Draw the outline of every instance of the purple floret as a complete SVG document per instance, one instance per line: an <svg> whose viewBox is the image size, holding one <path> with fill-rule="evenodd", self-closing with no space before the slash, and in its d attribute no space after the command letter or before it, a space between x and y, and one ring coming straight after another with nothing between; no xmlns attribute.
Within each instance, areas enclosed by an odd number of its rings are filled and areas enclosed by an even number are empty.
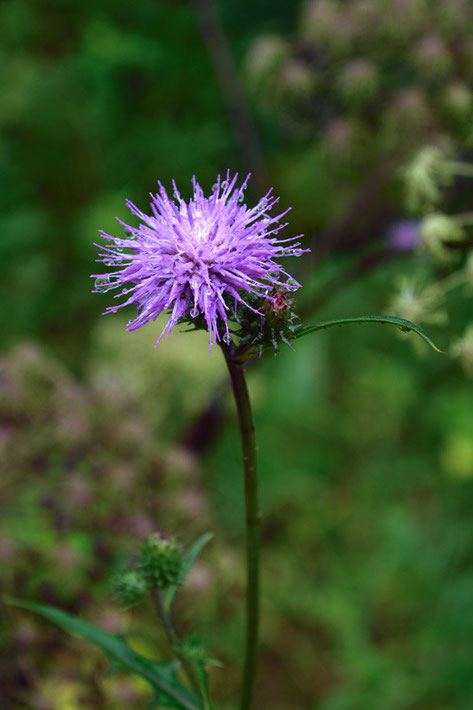
<svg viewBox="0 0 473 710"><path fill-rule="evenodd" d="M237 173L231 180L227 172L227 180L222 183L219 176L210 196L205 197L202 189L193 177L194 193L188 204L182 199L173 180L174 195L172 200L159 181L159 193L150 196L152 216L144 214L128 200L127 205L142 222L138 228L131 227L117 218L124 228L124 238L115 237L101 231L102 237L112 244L98 246L101 251L99 260L112 269L108 273L92 275L96 280L94 292L120 289L115 298L126 296L124 301L107 309L106 314L132 304L138 308L138 316L129 322L126 330L131 331L158 317L163 311L170 310L170 316L156 343L168 335L176 323L183 317L194 319L203 315L210 334L210 347L222 337L229 342L228 320L234 318L238 303L253 309L245 300L245 292L271 299L270 290L279 285L294 290L301 286L274 260L284 256L299 256L304 252L297 237L281 240L274 236L288 223L280 223L289 210L272 217L269 212L279 199L271 196L272 189L251 210L242 202L249 175L240 188L236 187Z"/></svg>
<svg viewBox="0 0 473 710"><path fill-rule="evenodd" d="M392 250L399 252L411 251L417 247L420 239L419 232L419 225L418 221L411 219L402 219L392 224L388 234L388 244Z"/></svg>

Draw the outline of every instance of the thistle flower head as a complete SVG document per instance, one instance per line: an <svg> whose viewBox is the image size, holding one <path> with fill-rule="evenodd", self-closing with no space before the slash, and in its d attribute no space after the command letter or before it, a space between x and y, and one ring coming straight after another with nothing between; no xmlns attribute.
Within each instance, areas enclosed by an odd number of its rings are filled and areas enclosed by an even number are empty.
<svg viewBox="0 0 473 710"><path fill-rule="evenodd" d="M231 180L228 172L225 182L219 177L209 197L205 197L201 186L193 179L193 196L188 203L182 199L174 183L174 195L171 199L160 182L158 194L151 196L151 215L145 214L128 200L128 207L141 221L140 227L135 228L119 220L125 229L123 238L112 236L102 231L101 235L109 244L101 247L99 260L112 269L109 273L95 275L95 293L117 289L116 297L125 296L124 301L107 309L106 313L113 312L128 305L136 305L138 316L129 322L127 330L132 331L155 319L164 311L170 311L169 318L156 344L182 319L192 319L197 326L204 325L210 333L210 346L223 338L228 343L230 338L228 321L236 317L237 307L243 305L261 316L261 312L247 303L247 296L254 294L270 300L273 288L283 286L292 290L300 287L276 260L284 256L298 256L303 253L296 236L282 241L275 236L287 224L281 221L289 210L270 217L269 211L278 203L271 190L251 209L244 202L244 192L249 178L238 188L236 174Z"/></svg>
<svg viewBox="0 0 473 710"><path fill-rule="evenodd" d="M142 601L147 591L147 585L143 576L138 572L133 570L129 570L118 576L113 581L113 595L120 605L127 607L131 607Z"/></svg>
<svg viewBox="0 0 473 710"><path fill-rule="evenodd" d="M183 549L181 543L174 537L168 537L160 533L152 533L148 538L142 550L140 559L139 572L145 580L149 588L154 587L163 589L173 585L181 585L183 574Z"/></svg>

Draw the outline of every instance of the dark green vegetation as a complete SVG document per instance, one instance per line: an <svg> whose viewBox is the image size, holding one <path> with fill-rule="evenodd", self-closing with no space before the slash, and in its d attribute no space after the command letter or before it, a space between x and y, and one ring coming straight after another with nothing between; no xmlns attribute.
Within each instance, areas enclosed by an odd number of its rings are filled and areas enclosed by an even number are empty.
<svg viewBox="0 0 473 710"><path fill-rule="evenodd" d="M0 6L1 54L6 77L0 98L2 200L0 258L2 284L0 386L0 589L10 596L55 605L113 633L125 630L136 653L166 661L165 640L151 603L123 613L111 598L109 582L149 534L159 528L179 535L186 547L207 530L214 532L176 601L176 624L183 636L196 633L224 667L210 667L212 693L224 710L235 708L240 677L244 588L241 463L233 409L220 352L209 355L206 333L174 334L154 350L159 324L128 335L124 329L128 315L99 318L110 297L90 295L97 229L115 230L114 215L126 217L126 196L145 209L158 176L167 186L174 176L185 192L193 172L207 188L226 167L246 171L192 8L183 2L62 2L6 0ZM256 706L272 710L470 710L473 705L473 388L455 361L421 346L416 337L376 323L317 332L255 364L248 373L258 432L263 507L262 650ZM425 279L445 277L451 268L416 255L395 255L385 247L390 221L404 214L394 167L386 180L368 141L360 141L352 164L327 158L327 135L307 132L308 107L281 101L255 115L270 182L293 207L290 234L304 231L315 252L290 266L305 286L296 300L303 323L384 312L399 273L422 273ZM122 674L107 676L108 662L98 651L26 611L1 606L0 708L10 710L141 709L153 698L147 685ZM466 46L470 25L435 13L417 20L415 37L442 35L448 50L456 38L463 48L439 75L423 78L421 62L414 72L383 65L383 87L417 89L426 101L441 81L445 91L471 73ZM227 0L218 4L238 66L243 66L250 42L261 33L291 34L299 21L296 3L244 3ZM449 299L450 325L421 324L443 350L471 319L471 294L456 290ZM464 120L442 117L416 126L419 146L439 130L466 159L470 146ZM452 211L471 210L471 183L459 182L445 194ZM352 109L320 95L316 108L331 120L350 119ZM213 407L199 430L194 423L213 397ZM376 63L376 45L364 44L363 54ZM440 112L438 92L428 110ZM339 144L335 158L349 155ZM351 50L335 59L347 63ZM357 103L356 126L363 117Z"/></svg>

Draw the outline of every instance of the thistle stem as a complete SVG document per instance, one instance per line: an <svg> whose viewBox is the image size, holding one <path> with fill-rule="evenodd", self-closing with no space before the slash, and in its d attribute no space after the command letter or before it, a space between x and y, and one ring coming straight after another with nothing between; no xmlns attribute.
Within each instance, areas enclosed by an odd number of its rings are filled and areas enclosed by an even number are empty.
<svg viewBox="0 0 473 710"><path fill-rule="evenodd" d="M240 708L244 710L250 710L255 682L258 653L259 625L259 568L260 522L261 514L259 510L258 497L256 438L251 406L242 362L232 356L231 346L222 346L230 376L238 415L243 461L245 491L247 580L246 601L246 645Z"/></svg>
<svg viewBox="0 0 473 710"><path fill-rule="evenodd" d="M160 590L154 587L151 591L154 604L161 621L170 645L174 653L182 663L182 668L185 673L192 688L199 698L201 696L205 704L205 697L197 674L191 663L185 659L181 657L178 651L179 638L172 621L164 606Z"/></svg>

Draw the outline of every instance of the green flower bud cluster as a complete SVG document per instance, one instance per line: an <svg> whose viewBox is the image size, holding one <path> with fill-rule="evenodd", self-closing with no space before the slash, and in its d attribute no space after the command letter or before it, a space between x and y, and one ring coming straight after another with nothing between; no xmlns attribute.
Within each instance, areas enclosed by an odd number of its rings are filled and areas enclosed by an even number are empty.
<svg viewBox="0 0 473 710"><path fill-rule="evenodd" d="M419 150L410 163L404 170L403 175L406 191L407 205L413 211L422 211L430 209L440 201L442 195L441 188L448 186L453 179L453 171L449 162L439 148L430 145Z"/></svg>
<svg viewBox="0 0 473 710"><path fill-rule="evenodd" d="M337 84L341 97L349 103L362 103L375 97L377 92L379 78L375 64L363 58L357 58L348 62L342 70L338 78Z"/></svg>
<svg viewBox="0 0 473 710"><path fill-rule="evenodd" d="M245 64L249 85L255 89L255 99L263 111L285 117L280 127L296 140L305 135L309 141L314 137L326 148L325 139L329 125L338 122L349 123L355 119L359 122L358 148L364 163L370 165L373 158L400 151L401 156L430 140L450 142L455 150L469 140L472 97L470 88L473 77L473 53L470 38L473 31L473 3L463 0L429 2L422 0L306 0L302 3L299 26L292 36L275 34L256 37L249 47Z"/></svg>
<svg viewBox="0 0 473 710"><path fill-rule="evenodd" d="M455 257L447 247L446 242L462 241L463 235L463 231L461 227L453 217L440 213L434 213L425 217L421 223L420 228L420 240L422 245L432 256L440 261L448 261Z"/></svg>
<svg viewBox="0 0 473 710"><path fill-rule="evenodd" d="M262 313L261 317L245 308L238 312L240 328L239 332L240 338L240 345L247 346L256 346L260 357L265 347L271 346L276 354L281 341L285 343L292 349L290 341L295 335L298 317L293 310L294 301L288 297L288 293L286 287L275 288L268 294L268 298L251 298L251 306Z"/></svg>
<svg viewBox="0 0 473 710"><path fill-rule="evenodd" d="M277 35L266 34L258 37L251 43L246 59L245 68L245 72L251 84L257 84L259 87L262 82L267 80L271 73L276 71L286 62L290 55L289 48L285 40Z"/></svg>
<svg viewBox="0 0 473 710"><path fill-rule="evenodd" d="M192 664L206 665L209 664L217 666L221 666L221 663L213 657L209 655L199 637L193 635L184 639L174 646L177 655L182 659Z"/></svg>
<svg viewBox="0 0 473 710"><path fill-rule="evenodd" d="M183 576L183 549L181 543L174 537L168 537L160 533L155 533L149 536L142 550L139 565L139 570L146 582L148 588L155 588L164 589L172 586L181 584Z"/></svg>
<svg viewBox="0 0 473 710"><path fill-rule="evenodd" d="M442 325L448 320L447 312L444 306L444 293L441 288L434 284L428 285L424 285L417 283L413 278L403 277L399 280L397 293L393 297L389 305L389 311L395 315L415 323Z"/></svg>
<svg viewBox="0 0 473 710"><path fill-rule="evenodd" d="M448 116L457 120L470 120L473 109L473 96L470 88L460 81L455 82L457 83L450 84L446 87L442 97L443 106Z"/></svg>
<svg viewBox="0 0 473 710"><path fill-rule="evenodd" d="M121 606L130 607L134 606L143 600L149 590L155 588L162 589L181 584L183 577L183 550L182 546L175 537L168 537L161 533L154 533L148 537L142 549L136 568L128 569L116 575L112 581L112 594Z"/></svg>
<svg viewBox="0 0 473 710"><path fill-rule="evenodd" d="M134 606L143 600L148 590L147 584L145 578L138 572L133 570L129 570L121 574L116 576L113 581L113 595L120 605L126 607L130 607Z"/></svg>
<svg viewBox="0 0 473 710"><path fill-rule="evenodd" d="M469 324L466 329L462 337L457 340L453 345L451 349L451 355L454 357L459 359L468 377L473 378L473 324Z"/></svg>

